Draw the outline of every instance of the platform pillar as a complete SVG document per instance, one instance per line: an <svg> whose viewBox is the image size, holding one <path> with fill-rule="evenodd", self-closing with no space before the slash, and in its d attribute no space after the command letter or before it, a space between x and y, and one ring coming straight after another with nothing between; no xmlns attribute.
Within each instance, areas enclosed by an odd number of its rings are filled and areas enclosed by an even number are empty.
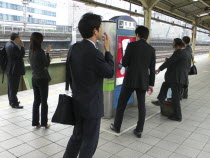
<svg viewBox="0 0 210 158"><path fill-rule="evenodd" d="M148 28L149 30L149 36L147 40L148 43L150 43L151 28L151 24L152 10L155 5L158 1L161 1L159 0L138 0L142 3L144 10L144 26Z"/></svg>
<svg viewBox="0 0 210 158"><path fill-rule="evenodd" d="M149 36L147 40L148 43L150 43L150 39L151 29L151 20L152 12L152 8L144 8L144 26L148 28L149 30Z"/></svg>
<svg viewBox="0 0 210 158"><path fill-rule="evenodd" d="M196 41L197 30L197 26L196 23L193 23L192 32L192 52L193 60L194 60L195 51ZM194 62L195 61L193 61L193 62Z"/></svg>
<svg viewBox="0 0 210 158"><path fill-rule="evenodd" d="M209 56L207 57L210 57L210 43L209 46Z"/></svg>

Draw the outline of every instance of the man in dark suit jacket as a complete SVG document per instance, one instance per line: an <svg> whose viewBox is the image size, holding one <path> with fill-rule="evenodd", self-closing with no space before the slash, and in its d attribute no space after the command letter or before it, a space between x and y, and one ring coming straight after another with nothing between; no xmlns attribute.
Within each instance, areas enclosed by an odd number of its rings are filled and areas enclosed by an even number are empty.
<svg viewBox="0 0 210 158"><path fill-rule="evenodd" d="M102 39L102 33L101 18L99 15L88 13L84 14L79 23L78 27L81 34L84 39L80 42L73 45L71 50L68 55L70 74L70 85L72 90L73 96L73 103L75 108L76 118L76 124L74 127L73 134L70 139L65 152L64 158L77 158L79 152L79 158L91 158L94 154L97 147L99 136L100 126L100 122L101 118L104 114L103 97L103 78L112 78L114 71L114 64L111 53L109 51L110 43L108 35L105 33L104 45L105 51L105 56L97 49L95 44L97 40Z"/></svg>
<svg viewBox="0 0 210 158"><path fill-rule="evenodd" d="M190 40L191 39L187 36L184 36L182 39L185 45L185 49L187 53L188 57L188 70L190 71L191 66L191 62L193 62L192 49L190 45L189 46ZM188 89L189 81L188 84L184 86L182 93L182 98L187 99L188 97Z"/></svg>
<svg viewBox="0 0 210 158"><path fill-rule="evenodd" d="M120 130L122 122L125 109L128 101L131 95L135 90L136 92L138 101L139 119L136 127L134 130L134 134L138 137L140 138L143 131L144 124L145 120L145 95L148 90L152 93L155 80L155 68L156 60L155 49L145 41L148 39L149 32L148 28L147 28L143 26L138 26L140 27L137 27L135 32L136 34L137 40L138 41L129 43L126 49L126 51L122 61L122 65L127 68L122 87L118 102L114 124L111 124L110 128L114 131L118 133L120 132Z"/></svg>
<svg viewBox="0 0 210 158"><path fill-rule="evenodd" d="M23 59L25 55L25 52L24 45L20 38L19 34L15 33L12 33L10 38L11 40L6 43L5 47L7 55L8 62L7 63L6 70L8 81L8 93L9 103L12 108L16 108L20 109L24 107L22 106L20 106L19 103L17 96L18 89L21 75L23 75L25 74L25 70L24 63Z"/></svg>
<svg viewBox="0 0 210 158"><path fill-rule="evenodd" d="M156 74L157 74L167 68L167 70L165 74L165 81L162 85L158 96L158 101L153 101L152 103L156 105L160 105L164 103L167 94L168 88L171 88L172 92L172 102L174 109L175 114L171 116L168 117L169 119L177 121L181 121L182 119L181 109L180 104L180 93L183 86L188 84L188 58L186 50L182 48L184 48L184 44L181 39L178 38L174 39L173 48L174 46L175 50L171 57L166 60L159 68L160 69L156 70Z"/></svg>

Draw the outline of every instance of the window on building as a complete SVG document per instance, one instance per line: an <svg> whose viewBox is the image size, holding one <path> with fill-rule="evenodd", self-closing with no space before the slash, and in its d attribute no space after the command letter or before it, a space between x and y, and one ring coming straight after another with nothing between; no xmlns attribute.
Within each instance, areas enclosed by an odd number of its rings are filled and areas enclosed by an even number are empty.
<svg viewBox="0 0 210 158"><path fill-rule="evenodd" d="M39 0L31 0L31 2L37 4L50 7L52 8L56 8L56 4L55 3L47 2L49 1Z"/></svg>
<svg viewBox="0 0 210 158"><path fill-rule="evenodd" d="M13 4L12 3L0 2L0 7L3 8L11 9L16 10L22 11L23 9L23 7L19 5Z"/></svg>

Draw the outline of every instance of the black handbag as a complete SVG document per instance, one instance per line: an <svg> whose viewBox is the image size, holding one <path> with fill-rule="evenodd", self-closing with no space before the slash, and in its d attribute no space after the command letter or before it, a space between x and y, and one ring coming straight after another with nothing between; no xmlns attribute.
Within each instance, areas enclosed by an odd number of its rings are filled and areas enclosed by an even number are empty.
<svg viewBox="0 0 210 158"><path fill-rule="evenodd" d="M75 113L73 104L72 97L65 94L60 94L59 97L58 105L56 110L52 118L52 122L57 123L69 125L75 125L76 121L75 117Z"/></svg>
<svg viewBox="0 0 210 158"><path fill-rule="evenodd" d="M190 75L197 75L197 69L195 65L193 64L190 69L189 74Z"/></svg>
<svg viewBox="0 0 210 158"><path fill-rule="evenodd" d="M195 65L194 66L194 62L193 65L192 65L188 74L191 75L197 75L197 69ZM192 61L193 63L193 59L191 54Z"/></svg>
<svg viewBox="0 0 210 158"><path fill-rule="evenodd" d="M168 117L169 116L175 115L173 114L175 113L174 110L173 106L172 101L165 101L160 107L161 111L161 114Z"/></svg>

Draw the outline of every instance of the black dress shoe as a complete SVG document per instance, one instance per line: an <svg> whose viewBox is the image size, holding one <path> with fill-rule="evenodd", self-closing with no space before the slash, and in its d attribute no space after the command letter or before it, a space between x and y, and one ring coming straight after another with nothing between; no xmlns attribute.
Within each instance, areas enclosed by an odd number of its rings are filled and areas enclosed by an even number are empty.
<svg viewBox="0 0 210 158"><path fill-rule="evenodd" d="M120 129L115 128L114 124L111 124L110 127L111 130L117 133L120 133Z"/></svg>
<svg viewBox="0 0 210 158"><path fill-rule="evenodd" d="M156 101L152 101L152 105L153 104L157 106L160 106L164 103L158 100Z"/></svg>
<svg viewBox="0 0 210 158"><path fill-rule="evenodd" d="M16 102L18 103L10 103L8 104L12 107L15 106L19 106L20 105L20 101Z"/></svg>
<svg viewBox="0 0 210 158"><path fill-rule="evenodd" d="M172 115L173 116L169 116L168 119L175 121L177 121L181 122L182 120L182 119Z"/></svg>
<svg viewBox="0 0 210 158"><path fill-rule="evenodd" d="M23 106L15 105L16 106L11 106L12 108L19 109L23 109Z"/></svg>
<svg viewBox="0 0 210 158"><path fill-rule="evenodd" d="M142 134L142 132L138 132L135 128L133 131L134 135L138 138L141 138Z"/></svg>

